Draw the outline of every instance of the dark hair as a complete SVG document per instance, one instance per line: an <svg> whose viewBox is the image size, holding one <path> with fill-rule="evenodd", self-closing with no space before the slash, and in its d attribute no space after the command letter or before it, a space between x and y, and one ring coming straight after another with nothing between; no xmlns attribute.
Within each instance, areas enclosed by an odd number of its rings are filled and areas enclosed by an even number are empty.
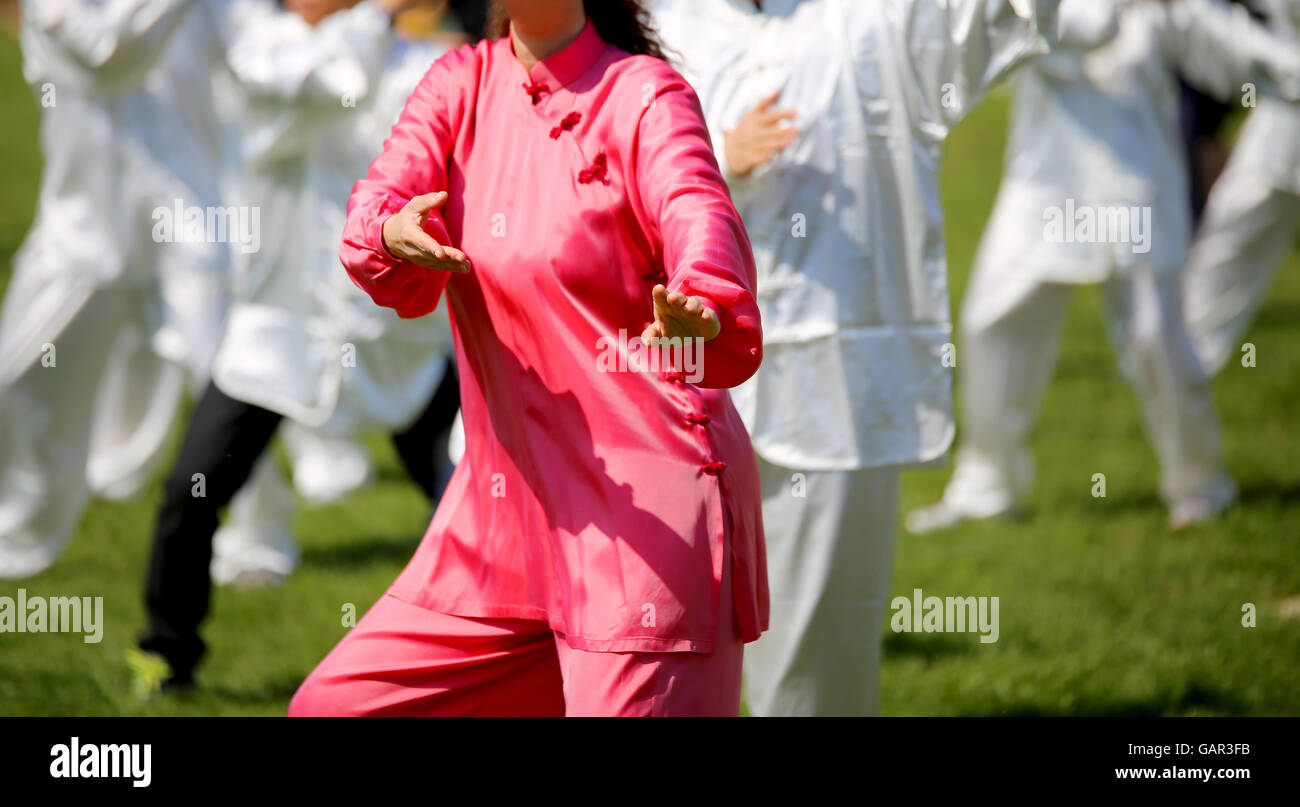
<svg viewBox="0 0 1300 807"><path fill-rule="evenodd" d="M632 54L646 55L663 60L667 60L664 49L650 20L650 14L639 0L583 0L584 10L605 42ZM491 0L486 33L491 40L508 36L510 20L503 0Z"/></svg>

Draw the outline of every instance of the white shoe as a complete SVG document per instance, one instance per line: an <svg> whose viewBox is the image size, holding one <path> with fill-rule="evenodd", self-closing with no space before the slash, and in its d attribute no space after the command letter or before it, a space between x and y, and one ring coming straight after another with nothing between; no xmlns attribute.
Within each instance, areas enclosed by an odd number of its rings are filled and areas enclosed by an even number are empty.
<svg viewBox="0 0 1300 807"><path fill-rule="evenodd" d="M313 504L320 505L336 502L369 483L373 475L373 465L368 451L363 445L349 437L335 437L295 427L284 429L284 434L293 469L294 488Z"/></svg>
<svg viewBox="0 0 1300 807"><path fill-rule="evenodd" d="M1236 500L1235 488L1230 486L1215 493L1190 496L1176 502L1170 507L1170 526L1173 533L1181 532L1191 527L1209 520L1229 508Z"/></svg>
<svg viewBox="0 0 1300 807"><path fill-rule="evenodd" d="M279 572L265 569L246 569L235 573L227 580L222 583L236 589L248 590L262 588L277 588L283 586L286 581L287 576Z"/></svg>
<svg viewBox="0 0 1300 807"><path fill-rule="evenodd" d="M916 535L925 534L954 526L964 520L964 516L954 508L947 504L943 499L932 505L915 509L908 513L904 520L904 526L907 532Z"/></svg>
<svg viewBox="0 0 1300 807"><path fill-rule="evenodd" d="M977 521L998 518L1017 518L1020 514L1018 507L1012 506L986 512L970 512L957 507L942 499L929 507L918 508L908 513L904 520L904 527L911 534L920 535L952 527L964 522Z"/></svg>
<svg viewBox="0 0 1300 807"><path fill-rule="evenodd" d="M214 584L239 588L252 588L273 587L282 585L298 564L299 554L291 533L286 529L258 532L225 525L214 536L210 576Z"/></svg>

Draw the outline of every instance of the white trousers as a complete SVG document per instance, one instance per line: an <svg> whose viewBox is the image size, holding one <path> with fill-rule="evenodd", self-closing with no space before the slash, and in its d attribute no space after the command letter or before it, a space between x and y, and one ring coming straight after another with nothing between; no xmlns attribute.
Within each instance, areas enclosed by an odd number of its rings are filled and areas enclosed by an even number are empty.
<svg viewBox="0 0 1300 807"><path fill-rule="evenodd" d="M963 391L963 443L943 501L966 516L982 517L1005 511L1023 498L1032 482L1033 468L1027 441L1043 394L1055 366L1072 285L1057 283L1022 284L1016 299L988 303L993 297L1005 294L1009 281L998 275L1015 270L1015 262L980 261L965 300L958 365ZM1212 406L1207 378L1195 354L1182 319L1181 288L1177 274L1137 269L1103 283L1108 330L1124 373L1138 394L1147 430L1161 465L1160 495L1170 505L1194 495L1220 500L1233 488L1222 468L1218 422Z"/></svg>
<svg viewBox="0 0 1300 807"><path fill-rule="evenodd" d="M57 559L74 535L92 495L118 499L129 498L157 473L184 390L186 370L156 353L147 333L155 292L152 288L122 286L96 290L57 332L50 332L48 344L9 385L0 390L0 578L25 578L43 571ZM295 567L298 555L288 528L294 502L277 468L267 459L231 504L229 517L215 540L214 579L224 583L241 573L264 571L284 576Z"/></svg>
<svg viewBox="0 0 1300 807"><path fill-rule="evenodd" d="M1239 341L1255 316L1283 258L1295 244L1300 227L1300 196L1272 187L1256 173L1246 171L1231 162L1211 192L1184 279L1185 311L1189 331L1198 357L1212 375L1242 348Z"/></svg>
<svg viewBox="0 0 1300 807"><path fill-rule="evenodd" d="M143 323L148 322L148 292L139 288L126 287L98 290L13 382L0 391L0 577L15 578L36 574L51 564L70 540L92 493L120 498L133 495L155 471L182 393L184 371L154 354Z"/></svg>
<svg viewBox="0 0 1300 807"><path fill-rule="evenodd" d="M826 472L802 471L773 465L759 457L771 603L771 628L744 650L744 696L750 712L756 716L868 715L878 711L880 643L889 597L898 518L899 470L894 468Z"/></svg>

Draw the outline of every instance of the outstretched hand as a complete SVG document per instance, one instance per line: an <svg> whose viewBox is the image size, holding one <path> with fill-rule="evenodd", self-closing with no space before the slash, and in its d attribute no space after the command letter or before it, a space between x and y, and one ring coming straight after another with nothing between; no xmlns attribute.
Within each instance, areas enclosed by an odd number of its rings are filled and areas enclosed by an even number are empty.
<svg viewBox="0 0 1300 807"><path fill-rule="evenodd" d="M657 339L685 338L701 338L708 341L717 337L721 330L721 324L714 312L703 304L699 296L689 297L678 292L669 292L663 284L657 284L653 290L654 321L643 331L642 340L648 345L653 345Z"/></svg>
<svg viewBox="0 0 1300 807"><path fill-rule="evenodd" d="M390 253L396 257L432 269L467 274L471 268L470 260L466 254L455 248L439 244L425 229L425 223L431 211L444 205L448 198L447 192L437 192L414 197L397 213L385 220L382 229L384 244Z"/></svg>

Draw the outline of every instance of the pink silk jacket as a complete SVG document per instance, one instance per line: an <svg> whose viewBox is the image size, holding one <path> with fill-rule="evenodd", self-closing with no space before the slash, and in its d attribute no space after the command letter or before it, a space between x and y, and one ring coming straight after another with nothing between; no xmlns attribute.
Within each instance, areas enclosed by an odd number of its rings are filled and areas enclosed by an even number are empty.
<svg viewBox="0 0 1300 807"><path fill-rule="evenodd" d="M573 44L527 71L515 57L509 37L461 49L437 60L410 98L384 149L352 192L340 259L360 288L406 318L427 315L445 291L455 335L467 449L420 547L390 592L430 610L471 617L544 620L575 649L600 652L711 651L716 637L724 559L730 557L736 624L722 634L752 641L768 626L768 595L757 467L747 434L726 390L752 376L761 361L761 331L751 246L718 167L695 92L667 63L609 46L590 22ZM661 281L672 291L701 296L721 319L721 335L703 346L696 372L639 363L630 355L653 314L651 288ZM463 276L424 268L391 256L382 242L382 224L414 196L447 189L451 199L425 225L431 236L470 255L473 271Z"/></svg>

